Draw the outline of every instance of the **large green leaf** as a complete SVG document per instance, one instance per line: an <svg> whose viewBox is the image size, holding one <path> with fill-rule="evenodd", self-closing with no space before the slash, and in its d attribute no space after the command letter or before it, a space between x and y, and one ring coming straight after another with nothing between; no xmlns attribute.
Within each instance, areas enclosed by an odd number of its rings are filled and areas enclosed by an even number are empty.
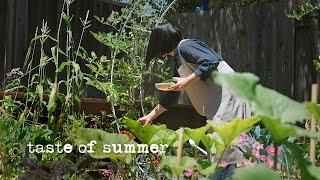
<svg viewBox="0 0 320 180"><path fill-rule="evenodd" d="M225 145L222 138L216 133L215 132L213 133L204 135L201 141L208 151L212 154L220 153L221 151L222 153L225 148Z"/></svg>
<svg viewBox="0 0 320 180"><path fill-rule="evenodd" d="M260 85L259 84L256 88L256 93L257 97L255 102L253 104L253 109L255 109L255 113L258 115L266 115L273 119L281 119L282 122L289 123L294 123L298 121L301 121L308 118L309 116L305 107L302 103L299 103L273 90L264 87Z"/></svg>
<svg viewBox="0 0 320 180"><path fill-rule="evenodd" d="M272 138L276 141L280 141L291 136L300 137L320 138L320 133L314 132L309 131L293 125L280 123L282 122L281 121L276 119L271 119L267 117L263 117L262 120L263 123L266 127L271 133L272 134Z"/></svg>
<svg viewBox="0 0 320 180"><path fill-rule="evenodd" d="M233 94L238 98L249 102L253 111L257 115L266 116L275 119L279 119L283 122L287 122L294 123L302 120L308 118L308 114L306 109L303 104L295 101L275 91L257 84L259 79L256 75L245 73L230 73L226 74L214 72L213 77L216 83L225 87Z"/></svg>
<svg viewBox="0 0 320 180"><path fill-rule="evenodd" d="M319 167L312 165L310 166L308 166L307 169L310 174L317 179L320 180L320 167Z"/></svg>
<svg viewBox="0 0 320 180"><path fill-rule="evenodd" d="M301 175L301 179L304 180L314 180L318 179L317 175L320 174L316 171L320 169L317 167L311 166L309 162L302 156L304 153L302 149L298 146L295 144L291 144L293 143L286 142L285 145L290 149L292 156L297 162L298 168L300 169Z"/></svg>
<svg viewBox="0 0 320 180"><path fill-rule="evenodd" d="M207 131L210 127L209 123L204 126L196 129L186 128L184 130L183 142L185 142L189 140L190 139L192 139L194 141L197 146L203 138L203 137L206 133Z"/></svg>
<svg viewBox="0 0 320 180"><path fill-rule="evenodd" d="M163 161L161 165L163 167L169 168L176 174L181 175L185 169L190 168L196 168L197 166L197 161L195 159L188 156L185 156L180 159L180 163L176 156L166 156Z"/></svg>
<svg viewBox="0 0 320 180"><path fill-rule="evenodd" d="M125 148L124 144L130 144L136 146L137 143L130 139L128 136L120 134L112 133L108 133L104 131L98 129L86 128L79 128L76 133L74 138L75 142L78 146L83 145L89 144L93 140L97 142L98 143L93 146L93 153L90 153L90 156L97 159L109 158L113 160L120 160L126 163L130 163L135 153L125 153ZM116 144L118 150L118 144L122 145L121 146L122 153L117 153L112 150L110 150L112 151L108 153L103 151L106 150L105 145L110 145L113 150L112 145L112 144Z"/></svg>
<svg viewBox="0 0 320 180"><path fill-rule="evenodd" d="M211 161L205 160L197 160L197 170L202 174L206 176L211 175L215 172L217 165L216 163L212 163Z"/></svg>
<svg viewBox="0 0 320 180"><path fill-rule="evenodd" d="M177 139L177 135L175 131L168 129L167 129L165 125L156 125L148 124L144 126L140 125L140 123L134 120L132 120L128 118L124 118L124 122L126 126L142 143L151 144L173 144Z"/></svg>
<svg viewBox="0 0 320 180"><path fill-rule="evenodd" d="M223 86L229 90L236 96L241 99L250 101L255 99L256 97L255 92L255 88L259 81L259 77L256 76L250 73L245 73L239 74L241 73L224 74L216 72L215 71L212 75L216 83Z"/></svg>
<svg viewBox="0 0 320 180"><path fill-rule="evenodd" d="M260 117L254 116L251 117L246 119L235 119L229 122L225 123L221 121L212 121L208 120L207 122L214 130L223 140L223 141L226 146L230 145L232 141L242 133L249 131L253 126L256 123L260 121Z"/></svg>
<svg viewBox="0 0 320 180"><path fill-rule="evenodd" d="M236 169L235 173L233 177L237 180L281 180L281 177L279 173L261 164L260 164L253 168L252 167L248 168L240 168Z"/></svg>
<svg viewBox="0 0 320 180"><path fill-rule="evenodd" d="M272 119L271 119L267 117L263 117L262 120L263 123L266 127L271 133L272 134L272 138L276 141L279 141L286 138L290 136L296 136L297 132L295 126L287 124L282 124L280 120Z"/></svg>
<svg viewBox="0 0 320 180"><path fill-rule="evenodd" d="M164 129L159 131L153 135L150 141L150 144L163 144L174 145L177 140L178 136L176 132L170 129Z"/></svg>
<svg viewBox="0 0 320 180"><path fill-rule="evenodd" d="M311 116L313 116L320 124L320 106L318 104L309 102L306 102L305 104L306 108Z"/></svg>

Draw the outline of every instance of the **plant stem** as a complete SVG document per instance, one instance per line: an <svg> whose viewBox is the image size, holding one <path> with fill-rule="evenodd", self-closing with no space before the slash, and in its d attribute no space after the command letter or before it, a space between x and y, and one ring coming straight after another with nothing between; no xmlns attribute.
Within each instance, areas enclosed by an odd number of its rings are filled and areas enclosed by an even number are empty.
<svg viewBox="0 0 320 180"><path fill-rule="evenodd" d="M114 68L115 64L115 60L117 55L119 51L119 49L120 48L116 47L112 55L111 54L112 60L111 70L110 81L111 87L113 87ZM120 34L119 36L123 35L123 30L127 23L128 23L129 19L134 11L137 5L138 4L139 4L141 0L138 0L137 3L135 3L132 9L129 13L127 17L126 18L125 22L124 22L122 27L120 28L119 33ZM116 116L115 110L115 106L112 98L111 100L111 107L113 115L113 116L116 121L118 132L119 134L120 132L120 126Z"/></svg>
<svg viewBox="0 0 320 180"><path fill-rule="evenodd" d="M56 54L55 65L56 69L55 78L55 83L57 83L58 79L58 73L57 71L59 67L59 53L60 35L62 20L62 14L61 12L60 17L59 24L57 32L57 49ZM66 1L63 1L62 12L64 12L65 2Z"/></svg>
<svg viewBox="0 0 320 180"><path fill-rule="evenodd" d="M224 146L226 147L221 154L221 156L220 156L218 161L214 169L214 173L215 172L223 157L226 150L228 146Z"/></svg>
<svg viewBox="0 0 320 180"><path fill-rule="evenodd" d="M110 80L111 88L113 88L113 83L114 71L115 59L116 55L115 55L117 52L117 48L114 53L111 55L113 56L112 61L111 71ZM111 105L113 116L116 121L116 122L118 133L120 133L120 129L118 119L117 121L117 117L115 111L115 107L113 98L111 98Z"/></svg>
<svg viewBox="0 0 320 180"><path fill-rule="evenodd" d="M90 11L88 9L86 16L86 17L83 23L84 23L83 26L82 31L79 42L75 58L74 62L75 61L76 63L78 55L80 48L80 47L83 37L85 29L87 29L88 26L87 26L89 14Z"/></svg>
<svg viewBox="0 0 320 180"><path fill-rule="evenodd" d="M31 69L33 60L34 59L35 49L35 44L37 43L33 43L32 52L31 59L27 67L25 75L26 74L28 74L28 83L27 90L26 105L29 99L29 95L28 94L29 90L29 86L31 82L31 71L33 70L28 71L30 70L28 69ZM37 26L36 31L34 37L36 37L38 33L38 28ZM28 53L27 55L25 62L26 64L27 62L27 61L29 58L29 54ZM29 52L30 49L31 52L31 48L27 51ZM28 72L29 71L29 74Z"/></svg>
<svg viewBox="0 0 320 180"><path fill-rule="evenodd" d="M182 155L183 147L183 136L184 128L180 128L179 131L178 147L177 152L177 157L178 165L180 166L181 159ZM178 180L179 180L179 175L177 171L176 174Z"/></svg>
<svg viewBox="0 0 320 180"><path fill-rule="evenodd" d="M288 175L288 179L291 179L291 174L290 173L289 166L288 162L287 155L288 154L284 153L285 160L287 173Z"/></svg>
<svg viewBox="0 0 320 180"><path fill-rule="evenodd" d="M163 13L158 20L155 26L159 26L158 25L162 20L166 14L171 8L176 1L177 0L173 0Z"/></svg>
<svg viewBox="0 0 320 180"><path fill-rule="evenodd" d="M139 90L140 94L139 92L140 96L140 104L143 116L145 116L145 113L143 101L143 94L142 81L143 77L141 73L140 76L140 83Z"/></svg>
<svg viewBox="0 0 320 180"><path fill-rule="evenodd" d="M277 150L278 152L278 147L277 143L274 143L275 147L275 151L274 164L273 165L276 170L277 164L277 159L278 155Z"/></svg>

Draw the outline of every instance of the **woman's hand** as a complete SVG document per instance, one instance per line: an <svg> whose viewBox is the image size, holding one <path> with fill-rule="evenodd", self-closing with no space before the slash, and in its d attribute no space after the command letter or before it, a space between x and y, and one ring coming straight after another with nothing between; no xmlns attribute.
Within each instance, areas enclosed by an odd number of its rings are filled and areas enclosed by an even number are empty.
<svg viewBox="0 0 320 180"><path fill-rule="evenodd" d="M149 113L149 114L145 116L140 118L137 120L140 124L144 126L145 125L150 124L148 123L152 123L152 121L165 111L167 110L159 104Z"/></svg>
<svg viewBox="0 0 320 180"><path fill-rule="evenodd" d="M188 76L189 77L181 78L177 78L177 83L169 87L169 90L174 91L181 91L185 90L190 86L192 86L192 84L201 79L199 78L201 77L196 76L194 73Z"/></svg>
<svg viewBox="0 0 320 180"><path fill-rule="evenodd" d="M182 91L186 89L188 85L189 81L190 80L186 77L187 78L177 78L177 82L173 85L172 84L169 88L169 90L174 91Z"/></svg>
<svg viewBox="0 0 320 180"><path fill-rule="evenodd" d="M142 117L138 119L138 121L142 126L143 124L143 126L148 124L151 123L152 123L152 119L147 116L149 115Z"/></svg>

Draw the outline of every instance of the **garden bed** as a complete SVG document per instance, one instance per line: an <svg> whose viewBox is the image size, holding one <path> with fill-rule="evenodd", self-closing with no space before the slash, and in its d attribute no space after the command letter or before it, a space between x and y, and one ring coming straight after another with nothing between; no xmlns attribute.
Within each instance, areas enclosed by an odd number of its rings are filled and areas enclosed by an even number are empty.
<svg viewBox="0 0 320 180"><path fill-rule="evenodd" d="M76 110L76 112L82 112L88 115L90 114L93 115L102 115L102 112L108 114L112 113L111 108L111 104L104 99L98 98L82 98L81 101L81 105L79 110L79 108L75 108ZM13 93L14 92L7 93L3 92L5 91L0 91L0 98L2 98L5 96L11 96L13 99L21 101L24 99L25 95L25 93L23 92L17 92ZM44 94L43 96L43 100L46 101L50 100L49 99L49 95L48 94ZM116 114L120 116L121 115L123 114L123 111L118 109L116 109Z"/></svg>

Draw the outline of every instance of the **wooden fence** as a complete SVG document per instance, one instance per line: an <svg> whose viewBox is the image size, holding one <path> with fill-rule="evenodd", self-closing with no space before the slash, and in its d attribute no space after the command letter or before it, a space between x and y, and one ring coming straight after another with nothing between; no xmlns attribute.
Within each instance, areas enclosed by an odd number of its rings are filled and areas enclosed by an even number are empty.
<svg viewBox="0 0 320 180"><path fill-rule="evenodd" d="M314 50L316 45L311 43L314 38L314 29L319 30L319 25L310 22L310 18L306 18L301 21L295 21L287 18L286 14L292 11L292 0L256 5L250 5L241 7L236 11L232 8L212 10L202 16L191 13L175 14L168 17L171 22L181 28L185 38L196 38L202 40L223 56L226 61L237 71L244 72L253 72L259 76L263 85L277 90L299 101L310 100L310 92L311 84L319 81L319 76L312 64L312 60L317 56ZM52 34L56 33L63 0L0 0L0 83L4 80L4 75L13 68L22 67L30 40L34 35L36 27L41 25L43 18L47 21ZM76 0L73 5L71 11L75 18L85 17L87 10L90 10L90 19L94 20L93 15L108 17L112 10L118 11L124 5L108 0ZM166 123L170 128L178 128L182 126L197 127L202 125L205 121L200 121L203 117L199 116L192 107L175 107L158 118L162 122ZM104 54L107 50L88 33L84 33L83 45L89 52L93 50L99 55ZM72 28L77 43L81 33L81 22L77 19L72 22ZM91 31L110 31L96 21L92 21ZM95 91L87 91L86 96L94 94L95 98L101 96ZM48 70L48 74L55 72ZM34 62L35 66L40 62Z"/></svg>
<svg viewBox="0 0 320 180"><path fill-rule="evenodd" d="M54 38L59 25L60 15L64 0L0 0L0 57L0 82L3 82L6 73L8 73L11 69L23 67L24 62L30 41L34 37L37 26L39 33L44 19L47 23L51 31L50 33ZM73 19L71 23L75 42L79 42L82 29L82 26L79 18L84 19L88 10L90 11L89 21L91 19L91 27L84 33L82 46L89 52L94 51L99 55L105 54L108 50L100 43L94 39L90 33L90 31L110 31L111 29L94 20L93 16L106 17L113 11L119 11L125 4L118 3L111 0L76 0L71 4L70 14L73 15ZM48 75L54 77L54 68L46 68ZM35 56L35 60L39 59L39 48L36 48ZM46 48L47 52L50 53L50 47L55 46L52 44L48 44ZM60 39L65 42L66 36L61 36ZM94 91L95 96L103 96L95 91ZM92 94L92 88L87 93L87 95ZM35 61L32 66L36 66L39 62ZM66 27L62 25L62 32L64 32ZM85 66L83 62L82 67Z"/></svg>
<svg viewBox="0 0 320 180"><path fill-rule="evenodd" d="M311 42L313 32L308 18L298 22L288 18L286 15L292 11L292 0L285 2L279 2L267 3L259 5L250 5L238 8L230 8L208 11L203 16L192 13L186 13L169 16L170 22L181 28L183 35L187 38L195 38L204 41L216 51L221 54L226 61L237 71L244 72L251 72L257 74L261 79L262 85L272 88L293 98L299 100L310 100L310 92L311 84L317 81L317 74L311 60L315 59Z"/></svg>

